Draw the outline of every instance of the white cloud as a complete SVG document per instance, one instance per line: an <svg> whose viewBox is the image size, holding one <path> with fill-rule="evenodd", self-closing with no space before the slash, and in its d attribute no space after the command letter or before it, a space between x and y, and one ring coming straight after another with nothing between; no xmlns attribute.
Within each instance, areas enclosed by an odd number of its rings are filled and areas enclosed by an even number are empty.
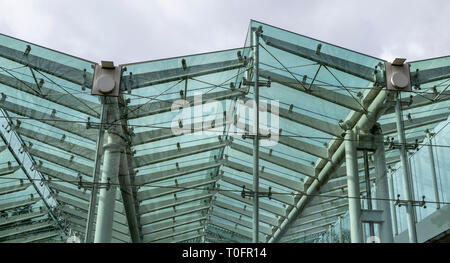
<svg viewBox="0 0 450 263"><path fill-rule="evenodd" d="M401 56L414 60L446 55L450 54L450 33L445 27L450 21L450 3L444 0L434 1L418 1L414 0L394 1L382 0L377 2L352 0L346 1L296 1L292 0L280 1L259 0L245 1L230 0L224 1L192 0L188 1L166 0L145 1L141 0L93 1L84 0L74 1L48 0L43 1L7 0L0 0L0 32L70 54L95 61L111 59L119 63L125 63L199 53L238 47L243 45L250 20L255 19L279 27L377 57L388 59Z"/></svg>

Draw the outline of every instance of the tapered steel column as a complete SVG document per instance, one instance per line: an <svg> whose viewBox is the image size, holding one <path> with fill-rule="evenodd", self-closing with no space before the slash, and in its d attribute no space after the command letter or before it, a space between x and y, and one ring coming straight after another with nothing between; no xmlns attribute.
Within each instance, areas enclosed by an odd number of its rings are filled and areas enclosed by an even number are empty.
<svg viewBox="0 0 450 263"><path fill-rule="evenodd" d="M364 167L365 174L366 194L366 200L367 208L368 210L372 210L372 196L371 189L370 174L368 156L368 152L365 148L363 151ZM375 234L374 225L373 221L367 224L369 224L369 236L374 236Z"/></svg>
<svg viewBox="0 0 450 263"><path fill-rule="evenodd" d="M90 243L93 239L93 226L95 214L95 210L97 202L98 187L97 184L99 180L100 169L101 163L101 159L103 151L104 131L104 124L107 119L107 111L108 107L103 98L100 98L102 105L102 111L100 117L100 123L98 133L98 137L97 141L95 161L93 175L93 185L91 190L91 194L89 203L89 207L85 232L85 243Z"/></svg>
<svg viewBox="0 0 450 263"><path fill-rule="evenodd" d="M397 216L396 211L396 206L394 202L391 202L390 206L391 206L393 229L394 236L397 236L398 234ZM390 198L391 200L395 200L396 196L395 198L394 186L393 177L394 171L393 173L392 168L389 168L389 184Z"/></svg>
<svg viewBox="0 0 450 263"><path fill-rule="evenodd" d="M360 190L358 170L357 156L356 145L356 136L352 130L348 130L345 137L346 170L347 172L348 196L351 239L351 243L363 243L362 229L361 216L361 211Z"/></svg>
<svg viewBox="0 0 450 263"><path fill-rule="evenodd" d="M259 241L259 180L259 87L258 83L259 79L259 38L261 33L261 29L259 27L253 34L254 39L253 43L254 43L254 95L254 133L255 131L253 142L253 203L253 243L258 243Z"/></svg>
<svg viewBox="0 0 450 263"><path fill-rule="evenodd" d="M115 132L107 131L107 143L104 147L104 152L103 167L101 179L102 188L100 190L98 209L97 216L94 243L111 243L114 210L116 193L116 187L118 182L118 178L122 147L120 145L121 139ZM105 186L109 183L111 183L109 187Z"/></svg>
<svg viewBox="0 0 450 263"><path fill-rule="evenodd" d="M410 169L409 162L406 150L406 142L404 130L404 126L402 110L401 101L401 94L400 91L397 95L395 111L396 113L396 123L398 138L400 145L400 155L402 171L402 177L404 194L404 198L406 201L406 214L408 226L409 239L410 243L417 243L417 236L412 200L412 194L410 178Z"/></svg>
<svg viewBox="0 0 450 263"><path fill-rule="evenodd" d="M376 146L376 150L374 154L374 160L376 176L376 188L375 195L377 200L376 205L378 210L383 210L383 222L378 226L380 242L384 243L393 243L392 223L391 219L390 204L394 202L389 200L389 189L385 157L384 142L382 134L376 134L375 137Z"/></svg>
<svg viewBox="0 0 450 263"><path fill-rule="evenodd" d="M428 146L430 161L431 174L432 180L435 196L435 200L437 205L437 209L440 209L440 203L439 192L436 175L436 170L435 166L433 149L432 144L432 138L431 134L427 128L426 133L427 137L429 146Z"/></svg>

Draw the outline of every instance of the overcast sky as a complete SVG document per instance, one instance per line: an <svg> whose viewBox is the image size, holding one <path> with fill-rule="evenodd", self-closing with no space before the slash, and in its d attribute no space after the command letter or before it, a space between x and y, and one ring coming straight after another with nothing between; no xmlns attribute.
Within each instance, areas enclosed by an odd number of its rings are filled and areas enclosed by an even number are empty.
<svg viewBox="0 0 450 263"><path fill-rule="evenodd" d="M301 34L377 57L390 60L396 57L405 57L410 61L434 57L450 55L450 1L446 0L379 0L375 1L351 0L318 0L310 1L280 0L276 1L262 0L249 1L241 0L149 0L145 1L125 0L0 0L0 32L37 44L97 62L101 60L112 60L117 64L136 62L241 47L244 43L250 19L254 19Z"/></svg>

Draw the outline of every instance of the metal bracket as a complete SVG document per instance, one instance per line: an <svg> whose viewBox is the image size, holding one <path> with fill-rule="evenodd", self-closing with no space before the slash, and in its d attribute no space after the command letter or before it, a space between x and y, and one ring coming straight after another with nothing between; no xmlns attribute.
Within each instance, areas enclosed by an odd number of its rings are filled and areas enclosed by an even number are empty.
<svg viewBox="0 0 450 263"><path fill-rule="evenodd" d="M255 136L256 135L244 134L242 135L242 139L244 139L244 140L248 138L254 140ZM267 135L261 135L260 133L259 137L258 135L259 139L267 139L271 138L271 134L270 133Z"/></svg>
<svg viewBox="0 0 450 263"><path fill-rule="evenodd" d="M401 143L396 143L395 144L394 139L393 137L391 141L386 141L385 144L389 146L389 149L401 149L402 145ZM419 145L418 138L417 140L416 138L415 143L405 144L405 149L412 150L418 150Z"/></svg>
<svg viewBox="0 0 450 263"><path fill-rule="evenodd" d="M260 81L258 82L258 86L263 86L270 87L271 85L271 81L269 76L267 81ZM254 86L255 84L255 82L253 81L249 81L245 79L247 78L243 78L243 84L246 86Z"/></svg>
<svg viewBox="0 0 450 263"><path fill-rule="evenodd" d="M83 182L82 180L82 176L79 176L78 187L78 189L84 188L86 190L91 190L93 187L94 182ZM106 188L106 190L109 190L111 186L111 178L108 177L107 179L107 183L97 183L97 188L99 189Z"/></svg>
<svg viewBox="0 0 450 263"><path fill-rule="evenodd" d="M412 206L423 207L424 209L428 208L426 206L425 196L422 196L422 201L412 201L411 200ZM394 204L399 207L404 206L406 206L408 203L408 201L402 200L400 200L400 194L398 194L397 197L397 199Z"/></svg>
<svg viewBox="0 0 450 263"><path fill-rule="evenodd" d="M250 190L246 190L246 188L244 184L242 189L241 196L243 198L245 198L246 196L250 196L253 197L254 195L254 191ZM270 186L267 193L263 192L264 193L258 192L257 191L258 197L268 197L270 201L272 197L271 187Z"/></svg>

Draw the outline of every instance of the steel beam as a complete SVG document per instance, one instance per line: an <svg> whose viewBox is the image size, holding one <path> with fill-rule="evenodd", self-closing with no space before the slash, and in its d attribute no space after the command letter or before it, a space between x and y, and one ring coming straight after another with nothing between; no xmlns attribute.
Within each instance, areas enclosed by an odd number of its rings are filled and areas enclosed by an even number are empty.
<svg viewBox="0 0 450 263"><path fill-rule="evenodd" d="M85 158L90 160L94 160L95 156L95 151L80 145L66 141L61 140L61 138L56 138L49 135L37 131L31 130L21 127L16 128L16 132L22 136L36 140L48 145L52 146L56 148Z"/></svg>
<svg viewBox="0 0 450 263"><path fill-rule="evenodd" d="M190 227L185 226L174 231L170 229L170 230L163 231L157 235L152 235L152 234L144 236L143 242L148 243L153 243L157 242L166 243L171 241L169 241L171 238L172 242L180 242L180 240L175 241L174 237L188 233L192 232L197 231L197 233L205 227L201 226L197 227L188 226ZM183 240L187 239L183 236ZM188 240L193 238L189 237Z"/></svg>
<svg viewBox="0 0 450 263"><path fill-rule="evenodd" d="M3 176L11 174L17 171L20 167L18 166L10 166L12 167L1 168L0 171L0 176Z"/></svg>
<svg viewBox="0 0 450 263"><path fill-rule="evenodd" d="M50 60L45 58L40 57L30 54L23 54L25 52L14 49L9 48L4 46L0 46L0 57L2 57L15 62L29 67L33 69L41 71L76 84L90 88L92 85L92 81L93 77L91 73L56 62ZM94 63L90 64L94 66Z"/></svg>
<svg viewBox="0 0 450 263"><path fill-rule="evenodd" d="M221 142L219 141L215 142L186 147L181 146L181 149L168 150L163 152L158 152L151 154L140 156L134 158L136 165L136 167L140 167L166 161L175 159L200 153L217 149L225 147L227 144L226 140Z"/></svg>
<svg viewBox="0 0 450 263"><path fill-rule="evenodd" d="M430 124L441 122L447 120L449 113L439 113L441 114L436 114L418 118L413 118L409 120L404 121L404 130L408 130L423 126ZM395 123L391 123L383 124L381 127L382 130L384 135L392 134L397 132L396 123L394 122Z"/></svg>
<svg viewBox="0 0 450 263"><path fill-rule="evenodd" d="M138 105L129 106L128 113L128 120L144 117L171 111L173 106L187 106L192 107L196 105L201 103L202 104L209 103L212 101L219 101L233 98L240 97L245 95L246 89L237 89L232 91L228 90L225 91L213 92L202 95L201 100L197 101L197 96L190 96L185 99L187 101L187 105L182 105L181 103L175 104L178 99L168 100L161 100L157 102L146 103Z"/></svg>
<svg viewBox="0 0 450 263"><path fill-rule="evenodd" d="M9 224L16 223L21 221L25 221L40 217L44 216L48 214L48 211L43 210L38 212L33 212L25 214L15 216L5 217L0 217L0 226L3 226Z"/></svg>
<svg viewBox="0 0 450 263"><path fill-rule="evenodd" d="M267 202L261 202L259 206L260 208L261 209L277 215L281 217L286 217L287 212L285 208L266 203ZM252 206L253 202L247 198L242 198L240 194L232 193L234 192L230 192L226 191L228 192L221 192L221 194L225 196L241 202L248 205Z"/></svg>
<svg viewBox="0 0 450 263"><path fill-rule="evenodd" d="M292 78L288 77L269 71L265 70L261 70L259 74L261 77L268 78L272 81L278 83L282 85L304 93L330 102L341 106L351 110L363 112L361 105L353 98L347 95L331 91L331 90L320 87L310 83L305 83L304 87L312 87L308 90L300 85L303 85L298 81Z"/></svg>
<svg viewBox="0 0 450 263"><path fill-rule="evenodd" d="M19 207L25 206L27 205L31 205L41 200L42 198L38 197L40 198L36 198L29 200L24 200L12 202L0 204L0 211L5 211Z"/></svg>
<svg viewBox="0 0 450 263"><path fill-rule="evenodd" d="M124 90L127 90L129 86L131 89L135 89L169 82L179 80L201 76L211 74L232 70L240 68L244 66L244 64L238 60L228 60L224 61L188 66L185 70L181 67L168 69L163 70L137 74L133 75L126 75L122 77L122 86L124 86Z"/></svg>
<svg viewBox="0 0 450 263"><path fill-rule="evenodd" d="M142 231L142 235L146 235L164 230L171 228L179 227L188 224L196 222L203 221L207 219L207 217L203 215L195 215L193 216L183 217L183 219L179 219L171 222L162 222L151 224L150 224L143 226Z"/></svg>
<svg viewBox="0 0 450 263"><path fill-rule="evenodd" d="M238 234L250 239L254 236L253 235L252 231L247 230L244 228L243 227L238 229L237 226L233 227L226 224L221 223L214 220L210 220L210 224L224 229L233 232L238 233ZM262 241L265 241L267 236L259 232L258 239Z"/></svg>
<svg viewBox="0 0 450 263"><path fill-rule="evenodd" d="M221 218L230 222L236 224L240 225L250 230L254 229L253 228L252 221L250 221L245 218L237 218L233 216L228 215L221 212L219 212L215 210L213 210L211 214L211 215ZM259 228L259 232L264 234L266 235L270 235L272 234L272 230L269 228L264 226L260 226Z"/></svg>
<svg viewBox="0 0 450 263"><path fill-rule="evenodd" d="M209 209L209 207L204 205L194 205L196 206L192 206L176 209L172 211L161 212L154 215L152 214L144 216L141 217L141 223L143 226L146 225L162 221L168 219L170 219L178 217L189 214L194 214L194 213Z"/></svg>
<svg viewBox="0 0 450 263"><path fill-rule="evenodd" d="M437 181L435 164L434 159L433 145L431 133L427 129L426 133L428 145L428 149L430 161L429 160L431 176L432 180L434 193L437 209L440 209L440 205L439 190Z"/></svg>
<svg viewBox="0 0 450 263"><path fill-rule="evenodd" d="M51 237L57 236L61 234L61 231L59 230L54 230L52 231L46 232L44 233L34 234L24 237L6 241L3 242L5 243L28 243L44 239Z"/></svg>
<svg viewBox="0 0 450 263"><path fill-rule="evenodd" d="M56 116L52 116L51 114L43 112L30 108L21 105L15 104L6 100L2 103L0 103L0 107L7 111L29 118L33 119L51 126L65 131L76 135L89 140L95 141L97 136L96 131L92 129L86 129L86 126L84 125L69 121L65 119Z"/></svg>
<svg viewBox="0 0 450 263"><path fill-rule="evenodd" d="M46 88L45 85L39 87L35 84L6 75L0 73L0 83L13 88L17 90L31 94L40 97L44 99L85 114L98 118L100 110L100 104L95 103L78 97L75 99L73 94L67 93L63 93L50 88ZM37 90L41 93L36 93Z"/></svg>
<svg viewBox="0 0 450 263"><path fill-rule="evenodd" d="M244 186L245 186L246 189L254 189L253 185L252 183L248 183L244 181L224 175L223 177L222 175L221 181L237 186L236 189L237 191ZM276 194L276 193L272 195L272 199L284 203L288 205L294 205L295 201L295 200L294 196L283 194ZM263 193L267 193L269 189L265 188L259 187L257 192Z"/></svg>
<svg viewBox="0 0 450 263"><path fill-rule="evenodd" d="M56 224L53 222L44 222L40 223L35 223L9 229L1 231L0 232L0 239L7 237L16 235L32 231L37 230L44 228L51 227L49 226L53 226Z"/></svg>
<svg viewBox="0 0 450 263"><path fill-rule="evenodd" d="M66 168L80 173L87 176L92 176L92 171L94 169L90 166L80 163L76 162L72 160L72 162L68 157L67 159L53 154L47 153L49 152L39 150L33 147L34 148L28 149L29 153L35 157L37 157L50 162L54 164L62 166Z"/></svg>
<svg viewBox="0 0 450 263"><path fill-rule="evenodd" d="M288 169L293 171L310 177L314 177L315 175L315 171L313 167L307 166L300 163L285 159L281 157L266 153L262 152L258 152L261 159L272 163L277 165ZM242 145L235 143L230 143L231 149L244 153L248 155L252 155L252 149Z"/></svg>
<svg viewBox="0 0 450 263"><path fill-rule="evenodd" d="M199 193L191 194L185 196L183 195L176 199L172 198L165 200L143 205L143 204L140 205L139 210L140 215L143 215L149 213L167 208L195 202L205 200L211 198L214 194L214 192L210 192L204 191L203 193Z"/></svg>
<svg viewBox="0 0 450 263"><path fill-rule="evenodd" d="M165 170L157 172L146 174L136 176L135 181L135 185L142 185L154 183L174 178L179 178L182 176L202 171L216 168L220 166L222 162L210 162L206 163L198 164L183 167L181 164L178 169Z"/></svg>
<svg viewBox="0 0 450 263"><path fill-rule="evenodd" d="M270 173L264 171L260 171L260 178L261 178L268 181L296 191L300 192L304 191L304 185L302 182L294 180ZM252 168L241 164L236 162L226 160L222 162L224 166L232 169L238 171L246 173L250 175L252 174Z"/></svg>
<svg viewBox="0 0 450 263"><path fill-rule="evenodd" d="M307 59L329 67L331 67L344 72L369 81L374 82L375 80L374 68L370 68L366 66L324 53L317 54L315 50L310 49L284 41L265 35L260 35L266 44L273 47L287 52Z"/></svg>
<svg viewBox="0 0 450 263"><path fill-rule="evenodd" d="M9 186L0 188L0 196L12 193L21 191L26 189L33 184L29 183L25 183L27 184L22 184Z"/></svg>
<svg viewBox="0 0 450 263"><path fill-rule="evenodd" d="M220 207L227 210L235 212L248 217L248 218L252 218L252 215L251 206L247 208L246 204L241 208L225 202L220 201L216 199L213 202L213 207ZM260 214L260 218L261 222L268 224L272 226L278 226L279 222L279 221L275 216L273 217L267 216L263 214Z"/></svg>

